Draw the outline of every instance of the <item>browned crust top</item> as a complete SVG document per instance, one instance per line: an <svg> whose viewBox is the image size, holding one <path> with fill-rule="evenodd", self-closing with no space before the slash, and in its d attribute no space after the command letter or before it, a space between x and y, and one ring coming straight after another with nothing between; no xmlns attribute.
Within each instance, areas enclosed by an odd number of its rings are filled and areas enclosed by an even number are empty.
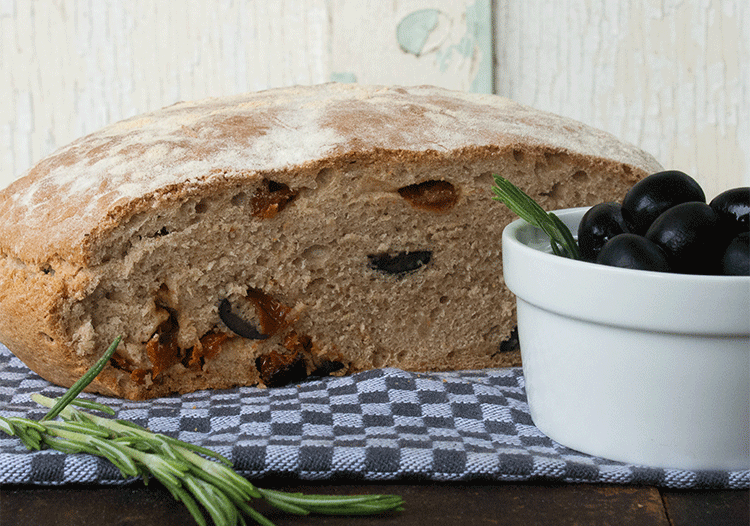
<svg viewBox="0 0 750 526"><path fill-rule="evenodd" d="M413 157L490 148L494 152L515 148L543 148L629 166L648 172L660 167L650 155L606 133L562 117L538 111L498 96L463 93L428 86L404 88L345 84L326 84L314 86L285 88L235 96L180 103L107 126L54 152L0 193L0 254L36 263L59 259L83 266L90 260L92 242L127 216L168 196L183 195L271 172L304 170L313 166L334 165L346 159L376 157L387 151Z"/></svg>

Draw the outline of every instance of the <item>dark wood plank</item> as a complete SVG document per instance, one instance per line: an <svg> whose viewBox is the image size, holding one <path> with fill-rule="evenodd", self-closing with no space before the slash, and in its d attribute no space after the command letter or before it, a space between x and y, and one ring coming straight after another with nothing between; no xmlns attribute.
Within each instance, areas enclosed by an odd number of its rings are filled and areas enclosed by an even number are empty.
<svg viewBox="0 0 750 526"><path fill-rule="evenodd" d="M657 488L643 488L576 485L514 484L490 485L437 485L424 486L366 486L355 488L362 492L389 491L401 495L406 501L405 512L381 518L371 517L348 521L344 524L369 526L380 525L450 525L475 526L496 524L509 526L537 524L553 524L557 526L604 526L608 525L669 526ZM290 526L300 522L268 509L267 516L279 526ZM339 518L315 517L304 523L317 526L342 525ZM322 493L335 492L335 487L321 487Z"/></svg>
<svg viewBox="0 0 750 526"><path fill-rule="evenodd" d="M750 522L750 491L746 490L729 491L723 490L685 491L675 490L663 490L662 495L671 526L748 526Z"/></svg>
<svg viewBox="0 0 750 526"><path fill-rule="evenodd" d="M280 526L306 524L316 526L457 525L465 526L551 524L563 526L610 525L669 526L659 490L651 487L631 487L588 485L510 484L488 485L484 484L321 484L292 482L261 485L308 493L341 494L372 493L397 493L406 500L405 512L372 517L298 517L279 512L259 502L255 507ZM194 524L186 510L155 482L146 489L140 482L124 487L71 486L53 488L24 486L4 487L0 493L2 504L1 526L44 526L53 525L99 526L103 524L118 526L182 526Z"/></svg>
<svg viewBox="0 0 750 526"><path fill-rule="evenodd" d="M38 487L26 486L3 488L0 492L0 525L5 526L74 526L93 526L97 525L128 526L191 526L195 524L188 512L181 503L174 500L166 489L157 484L152 484L146 489L141 482L123 487L89 486Z"/></svg>

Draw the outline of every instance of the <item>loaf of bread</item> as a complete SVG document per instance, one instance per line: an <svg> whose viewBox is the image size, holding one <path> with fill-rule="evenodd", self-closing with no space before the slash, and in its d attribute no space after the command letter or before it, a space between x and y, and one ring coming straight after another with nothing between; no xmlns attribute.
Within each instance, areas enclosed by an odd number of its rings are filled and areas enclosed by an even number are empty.
<svg viewBox="0 0 750 526"><path fill-rule="evenodd" d="M650 155L599 130L492 95L467 94L430 87L387 87L327 84L182 103L118 122L56 151L0 193L0 340L38 375L65 387L81 377L118 335L123 336L116 355L88 390L108 395L137 399L240 385L280 386L312 375L345 374L385 366L417 371L469 369L518 365L519 355L509 344L514 326L514 298L502 283L501 231L515 216L492 198L493 173L507 177L549 210L618 199L640 178L661 168Z"/></svg>

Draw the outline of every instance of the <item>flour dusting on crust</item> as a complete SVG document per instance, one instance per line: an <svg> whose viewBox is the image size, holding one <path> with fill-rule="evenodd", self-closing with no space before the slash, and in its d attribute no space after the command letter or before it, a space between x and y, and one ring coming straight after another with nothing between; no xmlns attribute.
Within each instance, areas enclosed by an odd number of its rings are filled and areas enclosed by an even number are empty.
<svg viewBox="0 0 750 526"><path fill-rule="evenodd" d="M345 84L329 84L309 87L297 87L175 104L161 110L115 123L54 152L0 194L0 251L25 259L40 262L56 257L73 261L85 261L84 238L120 209L127 208L135 201L176 186L188 188L208 184L220 178L245 178L306 165L326 159L381 150L398 152L455 151L489 145L500 148L520 143L545 145L573 154L601 156L628 165L656 164L641 151L627 147L610 135L560 117L536 111L498 96L454 92L432 87L399 88Z"/></svg>

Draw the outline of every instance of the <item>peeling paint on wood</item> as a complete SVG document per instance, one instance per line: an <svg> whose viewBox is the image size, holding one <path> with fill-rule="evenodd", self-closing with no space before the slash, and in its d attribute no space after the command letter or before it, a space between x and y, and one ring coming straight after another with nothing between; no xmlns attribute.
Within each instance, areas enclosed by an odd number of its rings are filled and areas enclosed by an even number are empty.
<svg viewBox="0 0 750 526"><path fill-rule="evenodd" d="M332 72L330 76L330 81L334 82L347 83L357 83L357 78L355 74L351 72Z"/></svg>
<svg viewBox="0 0 750 526"><path fill-rule="evenodd" d="M413 55L418 57L421 55L430 36L437 27L441 16L445 18L447 16L437 9L422 9L409 14L398 23L396 30L396 36L402 50Z"/></svg>
<svg viewBox="0 0 750 526"><path fill-rule="evenodd" d="M310 84L330 81L393 84L429 84L476 92L495 92L539 108L572 117L608 131L653 153L664 166L684 170L699 179L709 197L730 186L750 185L750 5L747 1L613 0L392 0L279 0L272 2L215 2L208 0L168 2L110 0L51 2L1 0L0 5L0 174L1 188L54 149L114 121L180 101L295 84Z"/></svg>
<svg viewBox="0 0 750 526"><path fill-rule="evenodd" d="M610 132L649 151L666 167L685 171L701 183L709 199L724 189L741 185L750 186L750 4L745 0L712 1L646 0L560 0L553 2L542 0L499 0L494 7L497 62L495 74L497 92L541 109L565 115Z"/></svg>

